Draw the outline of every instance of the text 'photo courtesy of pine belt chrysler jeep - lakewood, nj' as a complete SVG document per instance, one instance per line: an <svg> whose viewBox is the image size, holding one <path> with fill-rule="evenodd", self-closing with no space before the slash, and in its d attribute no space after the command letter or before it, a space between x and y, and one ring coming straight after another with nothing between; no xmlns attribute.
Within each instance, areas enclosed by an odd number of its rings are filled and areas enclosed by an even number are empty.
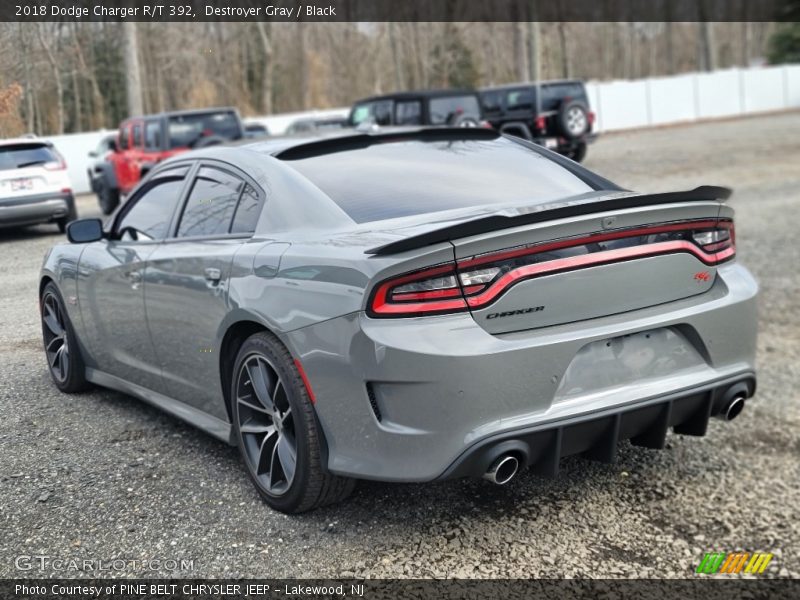
<svg viewBox="0 0 800 600"><path fill-rule="evenodd" d="M97 219L76 220L67 226L68 242L54 246L45 256L39 286L43 337L50 374L58 389L69 394L95 384L136 396L238 448L250 479L271 508L293 514L345 499L358 479L414 483L473 476L506 485L524 469L540 475L557 475L561 457L576 455L611 463L621 440L649 448L663 448L668 431L702 437L711 417L733 420L756 391L757 282L736 258L734 212L725 202L731 190L709 185L686 191L646 194L625 190L568 158L524 138L481 127L385 128L375 131L342 130L323 137L285 137L208 147L177 155L155 165L105 223Z"/></svg>

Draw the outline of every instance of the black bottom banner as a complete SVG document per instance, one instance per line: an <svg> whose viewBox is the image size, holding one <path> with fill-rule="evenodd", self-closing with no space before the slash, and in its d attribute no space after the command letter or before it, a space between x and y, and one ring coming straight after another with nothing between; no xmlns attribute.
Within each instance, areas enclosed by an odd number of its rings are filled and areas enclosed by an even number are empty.
<svg viewBox="0 0 800 600"><path fill-rule="evenodd" d="M124 579L80 579L0 580L0 595L1 599L62 600L194 599L255 600L306 598L357 599L414 599L418 598L504 600L520 598L531 599L545 598L572 599L637 599L700 598L704 600L748 598L778 600L800 598L800 580L778 579L701 578L683 580L613 580L591 579L549 580L269 580L176 579L172 580Z"/></svg>

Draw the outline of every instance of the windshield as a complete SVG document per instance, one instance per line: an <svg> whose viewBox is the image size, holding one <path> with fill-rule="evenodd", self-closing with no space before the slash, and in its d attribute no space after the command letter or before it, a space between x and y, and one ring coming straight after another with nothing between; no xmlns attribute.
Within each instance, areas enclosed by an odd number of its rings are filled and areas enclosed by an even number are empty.
<svg viewBox="0 0 800 600"><path fill-rule="evenodd" d="M41 143L33 144L19 144L0 146L0 170L9 170L44 164L52 162L58 162L58 158L49 146Z"/></svg>
<svg viewBox="0 0 800 600"><path fill-rule="evenodd" d="M192 146L204 137L221 137L227 140L238 139L243 135L238 118L231 110L225 112L198 113L170 116L168 120L168 135L171 148Z"/></svg>

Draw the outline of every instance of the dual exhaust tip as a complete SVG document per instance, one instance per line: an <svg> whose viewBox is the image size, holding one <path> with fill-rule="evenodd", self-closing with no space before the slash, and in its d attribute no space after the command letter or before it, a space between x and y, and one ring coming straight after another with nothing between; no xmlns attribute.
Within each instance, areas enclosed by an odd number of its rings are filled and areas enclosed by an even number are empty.
<svg viewBox="0 0 800 600"><path fill-rule="evenodd" d="M742 411L745 405L745 396L740 394L734 396L724 404L722 410L715 416L725 421L731 421L737 417Z"/></svg>
<svg viewBox="0 0 800 600"><path fill-rule="evenodd" d="M482 477L487 480L497 485L504 485L510 482L516 476L519 471L520 465L519 459L515 456L511 454L505 454L496 459L487 471Z"/></svg>

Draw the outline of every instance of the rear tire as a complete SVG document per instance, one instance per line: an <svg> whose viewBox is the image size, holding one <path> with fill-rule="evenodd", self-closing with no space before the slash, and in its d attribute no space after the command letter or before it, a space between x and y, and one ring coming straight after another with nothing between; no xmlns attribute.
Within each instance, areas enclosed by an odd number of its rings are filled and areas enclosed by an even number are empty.
<svg viewBox="0 0 800 600"><path fill-rule="evenodd" d="M72 221L77 219L77 211L75 205L75 201L73 197L72 199L68 201L69 203L67 216L57 219L56 223L58 227L60 233L65 233L67 224Z"/></svg>
<svg viewBox="0 0 800 600"><path fill-rule="evenodd" d="M290 353L274 336L264 331L253 335L244 342L237 355L232 375L231 400L233 427L241 456L251 480L262 497L273 509L290 514L300 513L345 499L355 487L355 480L326 473L323 463L323 438L308 391Z"/></svg>
<svg viewBox="0 0 800 600"><path fill-rule="evenodd" d="M583 161L586 155L587 151L587 143L579 143L576 147L569 151L567 156L574 161L579 163Z"/></svg>
<svg viewBox="0 0 800 600"><path fill-rule="evenodd" d="M109 187L109 185L104 181L98 182L98 189L97 193L99 206L104 215L109 215L116 209L120 201L119 193L118 189Z"/></svg>
<svg viewBox="0 0 800 600"><path fill-rule="evenodd" d="M73 393L85 390L90 386L85 377L85 368L75 334L64 305L60 292L53 282L49 282L43 290L40 300L41 317L44 343L49 372L57 388L63 393Z"/></svg>

